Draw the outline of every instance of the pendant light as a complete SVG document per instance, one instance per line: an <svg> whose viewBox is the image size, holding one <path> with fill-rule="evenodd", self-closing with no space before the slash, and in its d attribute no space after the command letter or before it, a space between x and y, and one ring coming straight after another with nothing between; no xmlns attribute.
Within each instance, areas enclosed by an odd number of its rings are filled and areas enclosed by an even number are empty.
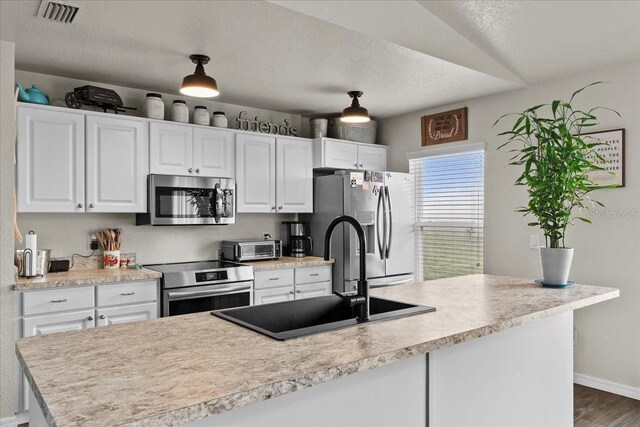
<svg viewBox="0 0 640 427"><path fill-rule="evenodd" d="M351 106L344 109L340 120L343 122L352 123L364 123L370 121L369 113L366 108L360 106L358 98L362 96L364 92L358 91L349 91L348 94L353 100Z"/></svg>
<svg viewBox="0 0 640 427"><path fill-rule="evenodd" d="M218 96L219 92L217 84L215 79L209 76L207 76L204 70L204 64L208 63L210 59L208 56L204 55L196 54L189 56L193 63L197 64L194 73L184 77L180 91L183 94L189 96L203 98L209 98Z"/></svg>

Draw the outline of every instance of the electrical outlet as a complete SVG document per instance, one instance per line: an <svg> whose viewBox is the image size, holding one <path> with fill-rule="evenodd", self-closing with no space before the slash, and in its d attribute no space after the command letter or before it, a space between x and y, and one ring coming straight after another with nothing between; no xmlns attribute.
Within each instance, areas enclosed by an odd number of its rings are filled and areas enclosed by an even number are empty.
<svg viewBox="0 0 640 427"><path fill-rule="evenodd" d="M88 249L91 250L97 250L98 248L98 241L95 235L96 234L90 233L88 236Z"/></svg>
<svg viewBox="0 0 640 427"><path fill-rule="evenodd" d="M539 249L540 247L540 242L539 235L537 234L531 234L530 236L529 247L530 249L535 250Z"/></svg>

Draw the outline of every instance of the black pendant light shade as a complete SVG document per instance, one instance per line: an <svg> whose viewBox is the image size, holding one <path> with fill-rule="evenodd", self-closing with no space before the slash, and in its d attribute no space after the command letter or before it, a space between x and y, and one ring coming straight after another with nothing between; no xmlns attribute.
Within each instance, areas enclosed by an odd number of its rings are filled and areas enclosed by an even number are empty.
<svg viewBox="0 0 640 427"><path fill-rule="evenodd" d="M353 100L351 106L344 109L340 120L343 122L354 123L364 123L370 121L368 110L365 108L360 106L358 98L362 96L364 92L358 91L351 91L347 93Z"/></svg>
<svg viewBox="0 0 640 427"><path fill-rule="evenodd" d="M218 87L215 79L209 76L207 76L204 70L204 64L208 63L210 59L208 56L202 55L191 55L190 58L196 65L194 73L184 77L180 91L183 94L188 96L204 98L211 98L219 95Z"/></svg>

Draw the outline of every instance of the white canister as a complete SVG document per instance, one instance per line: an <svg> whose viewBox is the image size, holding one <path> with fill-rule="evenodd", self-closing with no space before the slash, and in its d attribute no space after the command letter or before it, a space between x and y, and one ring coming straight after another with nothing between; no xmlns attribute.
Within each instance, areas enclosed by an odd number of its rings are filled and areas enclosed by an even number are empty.
<svg viewBox="0 0 640 427"><path fill-rule="evenodd" d="M153 119L164 120L164 102L163 102L160 94L156 93L147 93L143 107L143 113L145 117Z"/></svg>
<svg viewBox="0 0 640 427"><path fill-rule="evenodd" d="M171 109L171 120L177 122L189 123L189 109L185 101L181 100L174 100Z"/></svg>
<svg viewBox="0 0 640 427"><path fill-rule="evenodd" d="M206 106L197 106L194 108L192 121L194 124L205 125L205 126L209 125L209 114Z"/></svg>
<svg viewBox="0 0 640 427"><path fill-rule="evenodd" d="M224 112L220 111L215 111L212 116L211 123L211 125L215 127L226 128L228 127L228 122Z"/></svg>

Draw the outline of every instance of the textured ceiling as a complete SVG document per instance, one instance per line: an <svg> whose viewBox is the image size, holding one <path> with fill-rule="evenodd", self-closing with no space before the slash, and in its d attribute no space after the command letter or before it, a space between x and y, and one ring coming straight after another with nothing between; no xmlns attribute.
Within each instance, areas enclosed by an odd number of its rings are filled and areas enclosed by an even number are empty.
<svg viewBox="0 0 640 427"><path fill-rule="evenodd" d="M637 4L620 6L623 12L614 12L599 5L580 15L581 20L591 25L595 15L606 18L613 15L617 20L616 29L603 26L584 28L570 20L576 13L568 6L557 7L559 16L548 22L539 10L549 13L549 6L537 4L526 7L480 2L425 5L410 1L309 2L217 1L72 1L82 6L74 23L69 25L54 23L35 17L40 1L4 1L0 2L0 39L16 42L16 62L19 69L176 94L182 77L194 70L187 56L193 53L205 53L213 58L206 71L217 79L221 92L218 101L306 115L336 113L350 103L345 91L356 89L364 91L362 103L375 117L385 117L521 87L527 83L578 71L575 64L588 66L637 54L637 40L618 46L619 33L637 33ZM549 39L558 44L575 43L575 39L585 34L598 40L597 45L615 43L616 48L603 49L600 55L573 49L570 55L553 55L549 62ZM510 19L523 19L530 15L542 22L504 22ZM568 37L565 43L563 33L566 26ZM539 37L542 27L546 37Z"/></svg>

